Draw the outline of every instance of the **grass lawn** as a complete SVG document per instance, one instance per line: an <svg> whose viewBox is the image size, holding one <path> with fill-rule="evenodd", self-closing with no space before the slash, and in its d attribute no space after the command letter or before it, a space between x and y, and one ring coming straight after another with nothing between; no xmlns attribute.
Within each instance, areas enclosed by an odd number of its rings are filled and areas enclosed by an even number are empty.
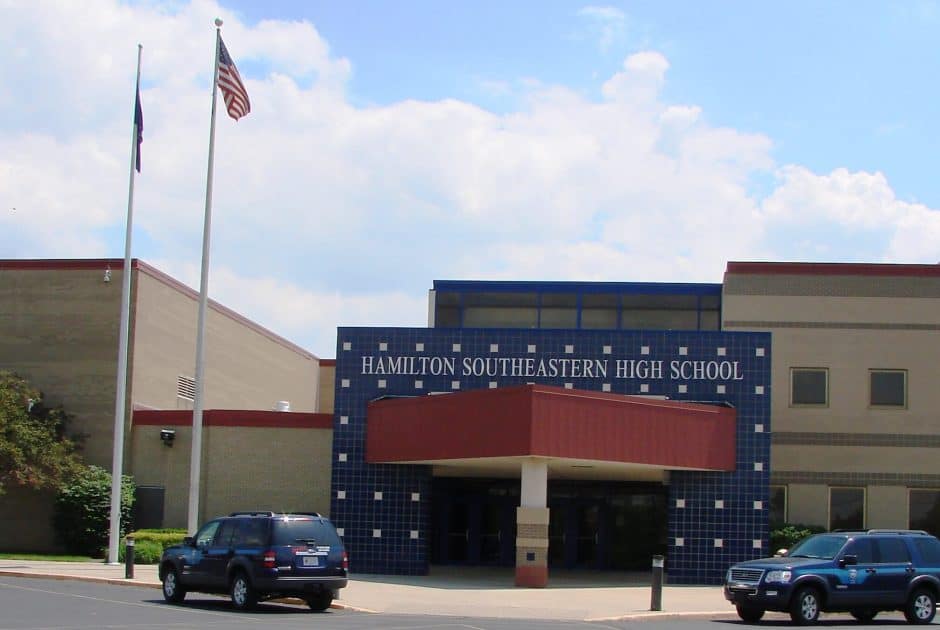
<svg viewBox="0 0 940 630"><path fill-rule="evenodd" d="M43 561L74 562L104 562L101 558L94 558L82 556L47 554L21 553L6 553L0 552L0 559L8 560L13 559Z"/></svg>

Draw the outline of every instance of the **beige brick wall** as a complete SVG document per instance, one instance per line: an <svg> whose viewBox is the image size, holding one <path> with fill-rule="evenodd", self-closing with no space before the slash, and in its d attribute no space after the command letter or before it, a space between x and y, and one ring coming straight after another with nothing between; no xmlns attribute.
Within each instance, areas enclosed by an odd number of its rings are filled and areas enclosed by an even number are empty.
<svg viewBox="0 0 940 630"><path fill-rule="evenodd" d="M327 429L308 429L207 426L203 430L203 471L200 496L200 522L212 517L238 510L313 511L329 516L331 467L332 431ZM185 527L187 522L192 428L175 426L176 436L172 447L165 447L159 439L160 426L135 426L132 442L135 480L140 484L165 487L164 522L165 527Z"/></svg>

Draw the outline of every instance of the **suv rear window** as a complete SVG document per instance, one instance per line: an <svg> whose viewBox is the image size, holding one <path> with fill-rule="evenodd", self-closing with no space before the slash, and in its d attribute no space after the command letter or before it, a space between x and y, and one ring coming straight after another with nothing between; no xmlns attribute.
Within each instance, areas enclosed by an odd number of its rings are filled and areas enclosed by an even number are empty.
<svg viewBox="0 0 940 630"><path fill-rule="evenodd" d="M940 541L933 537L925 538L916 537L913 541L925 563L935 566L940 565Z"/></svg>
<svg viewBox="0 0 940 630"><path fill-rule="evenodd" d="M273 531L272 540L273 544L278 546L287 545L293 545L299 541L308 541L312 540L321 545L337 546L342 544L333 527L322 521L310 519L293 519L289 520L274 520L273 525Z"/></svg>

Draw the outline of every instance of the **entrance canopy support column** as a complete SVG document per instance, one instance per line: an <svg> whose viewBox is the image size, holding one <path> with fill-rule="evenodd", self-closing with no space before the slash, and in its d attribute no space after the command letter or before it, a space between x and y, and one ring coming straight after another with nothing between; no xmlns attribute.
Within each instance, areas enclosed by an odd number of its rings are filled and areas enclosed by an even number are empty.
<svg viewBox="0 0 940 630"><path fill-rule="evenodd" d="M546 587L548 576L549 510L547 506L547 460L536 458L523 460L521 472L521 505L517 509L517 528L515 585L525 587Z"/></svg>

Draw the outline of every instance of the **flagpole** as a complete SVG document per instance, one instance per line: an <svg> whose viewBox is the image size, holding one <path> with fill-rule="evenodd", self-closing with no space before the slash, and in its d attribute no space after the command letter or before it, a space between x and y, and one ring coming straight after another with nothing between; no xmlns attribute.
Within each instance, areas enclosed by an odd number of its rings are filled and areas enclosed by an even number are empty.
<svg viewBox="0 0 940 630"><path fill-rule="evenodd" d="M135 113L132 136L125 246L124 264L123 268L117 378L116 385L114 430L113 435L112 475L110 509L108 560L109 564L118 564L118 550L120 537L125 420L126 406L126 394L129 335L129 307L130 299L132 228L135 175L139 146L138 112L140 84L142 45L138 44Z"/></svg>
<svg viewBox="0 0 940 630"><path fill-rule="evenodd" d="M204 222L200 288L196 348L195 384L190 471L190 481L187 526L188 533L195 533L199 523L199 509L202 447L202 433L204 398L205 344L206 315L208 298L208 275L214 157L217 88L219 69L220 29L223 22L217 17L214 22L217 28L214 58L214 71L212 83L212 99Z"/></svg>

